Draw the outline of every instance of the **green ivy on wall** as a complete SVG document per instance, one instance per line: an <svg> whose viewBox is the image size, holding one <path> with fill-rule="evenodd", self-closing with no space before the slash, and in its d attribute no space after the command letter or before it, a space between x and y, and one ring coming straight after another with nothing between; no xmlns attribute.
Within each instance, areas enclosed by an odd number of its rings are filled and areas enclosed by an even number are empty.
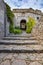
<svg viewBox="0 0 43 65"><path fill-rule="evenodd" d="M11 10L11 9L7 3L6 5L6 13L8 18L11 24L12 22L13 24L13 19L14 15L12 11Z"/></svg>
<svg viewBox="0 0 43 65"><path fill-rule="evenodd" d="M9 28L9 32L12 33L14 29L13 23L13 19L14 15L12 11L11 10L11 9L8 4L4 3L6 4L6 12L8 19L10 23Z"/></svg>
<svg viewBox="0 0 43 65"><path fill-rule="evenodd" d="M8 19L10 23L9 28L9 32L12 33L16 34L20 34L22 31L19 29L14 28L14 26L13 19L14 15L10 8L8 4L6 4L6 12Z"/></svg>

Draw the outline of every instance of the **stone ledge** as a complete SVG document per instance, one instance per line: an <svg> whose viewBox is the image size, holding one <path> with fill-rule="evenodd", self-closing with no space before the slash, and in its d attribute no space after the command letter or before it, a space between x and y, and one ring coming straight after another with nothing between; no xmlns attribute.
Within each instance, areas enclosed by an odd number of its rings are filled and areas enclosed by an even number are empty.
<svg viewBox="0 0 43 65"><path fill-rule="evenodd" d="M28 44L38 44L38 41L36 40L0 40L0 45L4 45L2 44L7 45L17 45L15 44L20 45L25 44L23 45Z"/></svg>

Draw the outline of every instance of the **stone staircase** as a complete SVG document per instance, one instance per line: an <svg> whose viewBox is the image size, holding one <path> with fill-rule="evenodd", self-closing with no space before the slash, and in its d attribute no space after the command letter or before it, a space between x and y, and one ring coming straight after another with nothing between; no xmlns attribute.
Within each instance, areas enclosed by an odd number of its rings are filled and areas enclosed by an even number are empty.
<svg viewBox="0 0 43 65"><path fill-rule="evenodd" d="M39 44L35 37L30 35L28 36L29 35L25 36L27 35L23 36L19 36L15 35L16 36L10 36L2 38L2 40L0 40L0 65L43 65L43 44Z"/></svg>
<svg viewBox="0 0 43 65"><path fill-rule="evenodd" d="M31 36L15 36L9 37L11 36L2 38L2 40L0 40L0 53L43 53L43 45L39 44L38 41L34 38L36 37L34 37L30 35Z"/></svg>

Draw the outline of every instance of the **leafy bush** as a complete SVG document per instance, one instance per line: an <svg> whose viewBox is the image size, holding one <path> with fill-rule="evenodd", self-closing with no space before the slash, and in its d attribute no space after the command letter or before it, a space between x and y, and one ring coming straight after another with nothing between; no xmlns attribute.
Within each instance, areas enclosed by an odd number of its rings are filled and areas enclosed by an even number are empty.
<svg viewBox="0 0 43 65"><path fill-rule="evenodd" d="M15 29L20 29L20 27L18 26L16 26Z"/></svg>
<svg viewBox="0 0 43 65"><path fill-rule="evenodd" d="M23 32L19 29L14 29L14 33L13 31L14 34L19 34Z"/></svg>
<svg viewBox="0 0 43 65"><path fill-rule="evenodd" d="M10 33L18 34L22 33L22 30L14 28L12 23L11 25L10 23L9 30Z"/></svg>
<svg viewBox="0 0 43 65"><path fill-rule="evenodd" d="M32 18L30 16L26 25L27 27L26 31L27 33L31 33L32 29L33 28L35 24L35 20Z"/></svg>
<svg viewBox="0 0 43 65"><path fill-rule="evenodd" d="M33 28L30 28L26 30L26 33L31 33L32 29Z"/></svg>

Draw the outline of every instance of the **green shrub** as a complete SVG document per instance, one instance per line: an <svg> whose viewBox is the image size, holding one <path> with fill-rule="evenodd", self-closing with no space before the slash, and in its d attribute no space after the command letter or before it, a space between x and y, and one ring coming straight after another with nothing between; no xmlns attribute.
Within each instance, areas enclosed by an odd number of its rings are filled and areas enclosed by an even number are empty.
<svg viewBox="0 0 43 65"><path fill-rule="evenodd" d="M18 34L22 33L22 30L14 28L12 23L11 25L10 23L9 30L10 33Z"/></svg>
<svg viewBox="0 0 43 65"><path fill-rule="evenodd" d="M26 33L31 33L32 29L33 28L35 24L35 20L33 18L29 17L28 22L26 24L27 28L26 29Z"/></svg>
<svg viewBox="0 0 43 65"><path fill-rule="evenodd" d="M20 27L18 26L16 26L15 29L20 29Z"/></svg>
<svg viewBox="0 0 43 65"><path fill-rule="evenodd" d="M26 29L26 33L31 33L32 28L28 28L30 29Z"/></svg>
<svg viewBox="0 0 43 65"><path fill-rule="evenodd" d="M19 29L14 29L14 33L13 31L14 34L19 34L23 32Z"/></svg>

